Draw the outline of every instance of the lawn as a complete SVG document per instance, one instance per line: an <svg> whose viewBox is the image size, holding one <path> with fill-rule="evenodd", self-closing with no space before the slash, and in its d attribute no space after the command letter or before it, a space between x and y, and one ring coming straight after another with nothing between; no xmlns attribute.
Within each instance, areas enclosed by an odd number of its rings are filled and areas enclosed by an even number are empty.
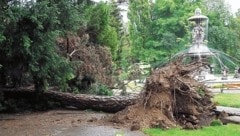
<svg viewBox="0 0 240 136"><path fill-rule="evenodd" d="M185 130L178 128L167 130L163 130L155 128L156 129L147 129L143 132L149 136L239 136L240 134L240 125L233 124L229 124L227 125L219 126L215 126L205 127L201 129L195 130Z"/></svg>
<svg viewBox="0 0 240 136"><path fill-rule="evenodd" d="M227 124L229 125L217 126L213 126L205 127L201 129L195 130L185 130L178 128L171 129L169 130L162 130L157 128L153 129L147 129L143 132L150 136L240 136L240 125L232 124ZM218 105L231 107L235 107L240 108L240 94L227 94L221 93L223 94L218 94L214 96L213 101L218 103Z"/></svg>
<svg viewBox="0 0 240 136"><path fill-rule="evenodd" d="M223 94L218 94L214 96L213 101L218 103L218 105L223 106L233 107L240 108L240 94L227 94L221 93Z"/></svg>

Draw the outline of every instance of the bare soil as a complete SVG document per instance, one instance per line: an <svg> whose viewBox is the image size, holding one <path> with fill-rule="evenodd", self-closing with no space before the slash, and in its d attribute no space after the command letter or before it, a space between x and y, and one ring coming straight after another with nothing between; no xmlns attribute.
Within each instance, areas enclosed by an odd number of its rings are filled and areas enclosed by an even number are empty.
<svg viewBox="0 0 240 136"><path fill-rule="evenodd" d="M7 114L0 114L0 136L84 136L94 136L92 135L101 136L113 136L116 134L123 134L127 136L144 136L143 132L137 131L131 131L123 126L119 126L119 125L108 122L108 118L110 118L113 114L109 114L100 112L87 111L67 110L51 110L53 111L29 113Z"/></svg>

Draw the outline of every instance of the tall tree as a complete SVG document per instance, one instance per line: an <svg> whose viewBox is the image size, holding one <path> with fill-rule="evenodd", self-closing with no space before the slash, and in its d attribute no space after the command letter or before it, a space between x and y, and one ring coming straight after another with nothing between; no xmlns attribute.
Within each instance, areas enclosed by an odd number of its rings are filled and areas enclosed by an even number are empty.
<svg viewBox="0 0 240 136"><path fill-rule="evenodd" d="M130 20L129 32L130 34L131 48L134 59L135 59L134 62L145 61L150 61L148 60L154 58L149 55L152 53L148 52L152 49L148 47L147 46L147 42L148 42L150 38L150 34L151 14L151 8L149 2L148 4L148 0L140 0L138 1L129 1L129 11L128 16ZM154 55L154 54L155 53L151 54Z"/></svg>
<svg viewBox="0 0 240 136"><path fill-rule="evenodd" d="M48 84L53 84L66 85L66 80L68 79L71 72L71 69L66 59L63 58L57 54L55 46L55 39L59 34L59 30L55 27L60 23L58 17L58 9L55 5L51 5L48 1L42 1L35 3L29 2L23 5L20 2L19 5L12 5L4 12L5 18L4 25L5 27L3 33L4 37L7 37L3 41L0 50L1 53L0 60L3 65L3 69L1 69L1 84L4 85L9 84L8 77L10 77L10 82L15 86L21 82L22 76L23 74L27 73L31 74L29 78L33 80L35 87L37 91L41 91L45 90Z"/></svg>
<svg viewBox="0 0 240 136"><path fill-rule="evenodd" d="M111 8L111 12L110 25L116 29L117 35L118 44L117 44L115 60L114 60L119 68L121 64L120 65L122 58L122 52L123 44L122 40L124 33L124 28L122 19L121 10L118 6L118 3L116 1L112 0L110 2Z"/></svg>
<svg viewBox="0 0 240 136"><path fill-rule="evenodd" d="M210 22L209 25L208 45L211 47L224 52L225 53L229 54L231 56L238 56L237 53L236 48L238 51L239 47L238 41L238 35L236 29L238 29L238 24L237 19L234 19L233 15L230 11L230 7L226 4L224 0L213 0L211 1L207 1L204 3L206 8L206 13L207 11Z"/></svg>
<svg viewBox="0 0 240 136"><path fill-rule="evenodd" d="M163 60L165 58L171 58L180 48L184 48L185 45L189 42L188 37L187 18L194 12L195 8L199 6L201 1L199 0L195 1L173 0L156 0L155 2L146 0L142 0L140 1L130 1L130 10L129 17L131 22L130 27L130 37L132 45L132 49L134 56L139 61L143 61L147 62L152 63Z"/></svg>
<svg viewBox="0 0 240 136"><path fill-rule="evenodd" d="M90 36L90 41L94 43L100 44L102 45L110 48L113 58L115 58L118 42L118 35L117 28L111 24L112 18L112 14L111 16L112 10L112 8L110 4L108 3L101 2L97 4L92 6L93 7L89 8L87 16L89 17L88 26L88 32Z"/></svg>

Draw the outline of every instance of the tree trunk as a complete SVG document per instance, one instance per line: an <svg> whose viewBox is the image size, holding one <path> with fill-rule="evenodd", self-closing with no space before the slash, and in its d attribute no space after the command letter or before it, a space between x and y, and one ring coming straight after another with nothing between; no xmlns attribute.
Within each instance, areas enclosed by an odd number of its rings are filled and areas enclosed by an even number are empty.
<svg viewBox="0 0 240 136"><path fill-rule="evenodd" d="M42 92L41 97L48 101L60 102L63 106L72 106L77 108L78 109L83 110L90 109L98 111L110 112L113 113L121 110L127 107L127 106L132 105L136 103L136 101L139 97L138 95L120 96L100 96L81 94L76 95L74 94L61 92L49 90L50 91ZM37 93L36 92L32 90L22 89L1 89L3 92L5 100L10 98L17 99L21 99L19 98L28 99L32 99L36 98Z"/></svg>

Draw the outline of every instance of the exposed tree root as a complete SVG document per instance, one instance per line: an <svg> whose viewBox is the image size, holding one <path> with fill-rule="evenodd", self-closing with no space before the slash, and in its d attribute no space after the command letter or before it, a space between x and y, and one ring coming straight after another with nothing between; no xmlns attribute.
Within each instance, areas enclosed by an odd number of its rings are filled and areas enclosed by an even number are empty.
<svg viewBox="0 0 240 136"><path fill-rule="evenodd" d="M119 112L114 116L112 120L113 122L122 123L130 125L134 125L138 124L140 127L138 128L149 127L157 127L166 128L173 127L180 124L184 128L191 129L198 128L204 125L209 125L214 115L212 111L215 107L211 100L211 94L203 84L201 84L191 77L190 75L200 67L204 65L203 63L195 62L185 65L181 64L180 61L176 61L165 66L152 72L151 76L147 80L144 90L141 95L141 99L134 105L128 107L124 110Z"/></svg>

